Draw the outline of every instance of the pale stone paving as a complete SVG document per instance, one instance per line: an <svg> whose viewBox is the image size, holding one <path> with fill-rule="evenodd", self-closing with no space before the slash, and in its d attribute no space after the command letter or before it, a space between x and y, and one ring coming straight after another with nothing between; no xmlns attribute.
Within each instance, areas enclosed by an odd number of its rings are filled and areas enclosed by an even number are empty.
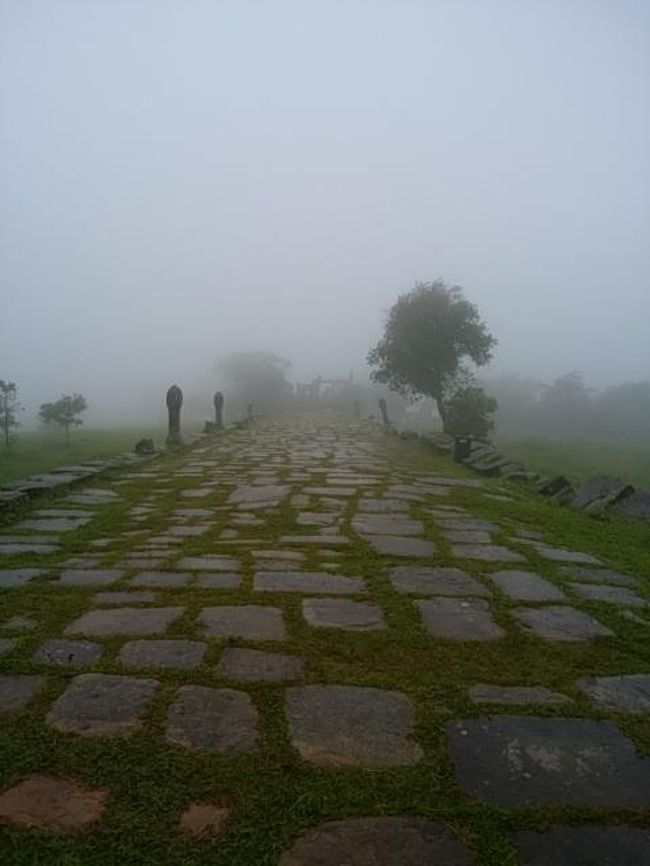
<svg viewBox="0 0 650 866"><path fill-rule="evenodd" d="M19 593L36 584L58 593L82 593L86 606L25 656L28 632L44 624L29 609L0 623L0 713L17 721L51 682L59 684L58 696L41 711L42 722L63 736L122 738L149 731L149 713L164 709L164 734L154 733L168 748L208 752L231 758L265 752L265 720L257 705L255 688L279 690L288 742L301 761L322 768L408 768L428 759L418 726L422 709L408 693L348 681L319 682L295 647L301 634L332 634L332 641L383 640L398 629L385 600L393 596L410 615L418 640L458 647L517 638L572 646L596 640L617 641L616 632L597 618L604 605L628 615L650 603L638 578L611 570L590 553L552 546L537 529L504 527L465 508L456 494L481 489L483 480L422 473L388 459L381 438L359 428L266 427L229 436L188 451L172 472L159 462L142 471L125 471L105 487L82 489L0 531L0 592ZM474 801L505 805L566 804L650 808L650 765L616 723L619 715L650 716L650 674L632 670L618 676L589 676L570 684L611 721L571 718L573 698L545 685L466 683L467 699L497 715L448 722L447 739L457 786ZM354 853L354 863L392 864L391 852L412 851L412 863L472 864L472 855L461 840L441 826L416 816L340 820L309 830L282 856L282 866L335 866L341 844ZM37 774L0 794L0 818L37 827L80 827L101 820L106 792ZM230 821L228 809L208 803L193 803L180 823L218 832ZM123 509L123 532L75 546L76 531L91 532L105 509ZM524 831L511 835L523 863L534 863L535 837ZM86 808L49 813L66 784ZM508 715L509 707L558 708L567 718ZM552 837L568 851L575 842L566 827L539 833L541 849ZM617 845L635 850L645 832L620 829ZM351 550L365 554L364 574L345 572ZM210 686L188 678L208 671ZM517 506L513 498L487 492L493 498ZM161 681L174 683L173 694L160 688ZM137 502L128 491L143 490ZM29 805L37 794L42 806Z"/></svg>

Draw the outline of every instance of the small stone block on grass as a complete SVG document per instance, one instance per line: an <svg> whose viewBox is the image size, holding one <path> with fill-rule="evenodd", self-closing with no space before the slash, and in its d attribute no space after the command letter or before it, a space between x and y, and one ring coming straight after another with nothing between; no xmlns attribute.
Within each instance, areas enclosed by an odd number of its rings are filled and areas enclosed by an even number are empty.
<svg viewBox="0 0 650 866"><path fill-rule="evenodd" d="M618 586L610 586L602 584L570 582L568 585L573 591L582 597L589 600L621 605L638 607L643 606L650 605L650 599L646 599L639 596L629 589Z"/></svg>
<svg viewBox="0 0 650 866"><path fill-rule="evenodd" d="M496 562L522 562L526 560L523 555L503 546L488 544L454 544L452 547L452 553L454 557L467 559Z"/></svg>
<svg viewBox="0 0 650 866"><path fill-rule="evenodd" d="M369 543L374 550L378 553L389 556L421 558L432 556L436 552L436 547L434 543L430 541L408 537L390 536L369 536L364 536L364 540Z"/></svg>
<svg viewBox="0 0 650 866"><path fill-rule="evenodd" d="M36 651L33 657L34 662L52 666L67 667L80 667L94 665L100 658L104 648L99 644L88 641L80 640L52 639L42 644Z"/></svg>
<svg viewBox="0 0 650 866"><path fill-rule="evenodd" d="M100 674L83 674L74 678L66 690L54 703L47 717L47 722L62 733L72 733L85 737L121 737L131 735L140 725L142 716L153 700L158 684L156 680Z"/></svg>
<svg viewBox="0 0 650 866"><path fill-rule="evenodd" d="M0 820L27 827L66 833L79 831L98 821L102 816L109 794L106 789L92 788L70 780L43 775L31 775L0 794Z"/></svg>
<svg viewBox="0 0 650 866"><path fill-rule="evenodd" d="M66 570L62 571L59 578L53 582L55 585L68 586L103 586L108 585L120 579L125 572L123 570L111 569L97 570Z"/></svg>
<svg viewBox="0 0 650 866"><path fill-rule="evenodd" d="M0 714L14 712L23 709L35 696L45 682L45 677L36 675L0 675Z"/></svg>
<svg viewBox="0 0 650 866"><path fill-rule="evenodd" d="M127 668L144 668L190 670L198 667L201 663L207 647L205 643L197 641L179 639L177 640L137 640L128 642L122 647L117 660Z"/></svg>
<svg viewBox="0 0 650 866"><path fill-rule="evenodd" d="M543 639L572 642L585 641L598 636L613 636L613 632L589 615L572 607L566 606L553 605L537 608L530 608L522 607L514 609L512 613L525 629L534 635Z"/></svg>
<svg viewBox="0 0 650 866"><path fill-rule="evenodd" d="M354 594L367 591L363 578L356 577L348 577L320 572L300 572L262 571L255 574L253 585L255 591L304 593L343 594Z"/></svg>
<svg viewBox="0 0 650 866"><path fill-rule="evenodd" d="M308 623L314 627L329 628L336 628L351 631L371 631L387 629L382 610L375 604L336 598L316 598L304 600L302 604L303 615Z"/></svg>
<svg viewBox="0 0 650 866"><path fill-rule="evenodd" d="M217 676L244 682L281 682L302 679L304 671L303 662L299 657L243 648L226 648L223 652L216 670Z"/></svg>
<svg viewBox="0 0 650 866"><path fill-rule="evenodd" d="M253 605L243 605L239 606L221 606L204 608L199 615L199 622L204 628L205 637L220 638L239 638L251 640L283 640L285 636L283 613L279 608Z"/></svg>
<svg viewBox="0 0 650 866"><path fill-rule="evenodd" d="M320 766L341 767L387 767L408 766L418 762L422 756L422 750L412 737L414 717L412 705L402 693L373 688L348 686L310 686L290 688L287 693L286 710L292 744L304 760Z"/></svg>
<svg viewBox="0 0 650 866"><path fill-rule="evenodd" d="M189 573L179 572L170 572L153 571L149 572L142 572L134 576L129 582L130 586L140 587L163 588L176 588L185 586L189 583L191 576Z"/></svg>
<svg viewBox="0 0 650 866"><path fill-rule="evenodd" d="M534 573L517 570L507 570L491 573L490 577L505 594L514 600L535 601L549 601L564 600L565 596L558 588L549 581Z"/></svg>
<svg viewBox="0 0 650 866"><path fill-rule="evenodd" d="M423 595L480 596L485 596L489 595L487 588L477 580L460 569L451 567L415 567L401 566L389 569L389 574L392 585L398 592Z"/></svg>
<svg viewBox="0 0 650 866"><path fill-rule="evenodd" d="M166 739L168 743L192 750L206 750L225 755L234 755L250 753L257 750L259 741L258 724L258 715L249 695L244 692L227 689L216 689L190 685L181 687L174 702L168 712Z"/></svg>
<svg viewBox="0 0 650 866"><path fill-rule="evenodd" d="M634 674L605 677L586 677L578 680L578 686L587 696L592 705L598 708L628 714L650 714L650 674Z"/></svg>
<svg viewBox="0 0 650 866"><path fill-rule="evenodd" d="M125 607L110 609L92 610L71 623L65 630L65 634L82 634L92 637L120 635L143 635L154 634L165 631L184 611L184 607L136 608Z"/></svg>
<svg viewBox="0 0 650 866"><path fill-rule="evenodd" d="M487 602L481 599L438 598L416 602L422 614L425 627L432 636L444 639L466 641L485 641L498 639L504 636L504 630L495 623L491 616Z"/></svg>

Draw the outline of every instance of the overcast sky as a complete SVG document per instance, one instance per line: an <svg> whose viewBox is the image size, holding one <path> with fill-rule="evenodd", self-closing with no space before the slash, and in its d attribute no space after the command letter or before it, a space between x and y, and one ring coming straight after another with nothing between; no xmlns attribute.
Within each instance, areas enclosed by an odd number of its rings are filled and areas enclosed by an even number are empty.
<svg viewBox="0 0 650 866"><path fill-rule="evenodd" d="M645 0L94 0L0 0L0 377L16 380L28 405L81 389L92 403L177 382L188 389L228 350L269 349L293 360L296 379L361 372L368 347L380 336L383 315L399 293L436 276L463 285L500 341L493 373L518 372L548 379L577 368L595 385L650 378L649 184L650 4Z"/></svg>

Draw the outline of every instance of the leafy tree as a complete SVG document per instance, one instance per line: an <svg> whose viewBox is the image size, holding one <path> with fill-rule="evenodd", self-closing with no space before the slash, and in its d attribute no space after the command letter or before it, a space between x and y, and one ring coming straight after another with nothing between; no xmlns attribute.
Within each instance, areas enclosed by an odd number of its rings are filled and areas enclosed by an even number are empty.
<svg viewBox="0 0 650 866"><path fill-rule="evenodd" d="M69 445L70 437L70 427L76 427L83 423L79 416L87 407L86 399L80 394L76 394L71 395L64 395L58 400L52 403L45 403L40 406L39 416L45 424L54 423L64 427L66 432L66 440Z"/></svg>
<svg viewBox="0 0 650 866"><path fill-rule="evenodd" d="M4 433L5 445L9 447L10 441L10 433L11 429L19 426L15 413L23 408L17 401L17 387L15 383L0 379L0 427Z"/></svg>
<svg viewBox="0 0 650 866"><path fill-rule="evenodd" d="M447 415L446 424L446 431L452 435L471 436L486 438L494 426L494 420L491 416L497 408L497 403L496 399L485 394L482 388L472 385L460 388L453 393L446 406Z"/></svg>
<svg viewBox="0 0 650 866"><path fill-rule="evenodd" d="M217 365L217 371L241 407L253 406L254 410L267 410L276 405L283 403L292 392L292 388L286 377L290 362L270 352L259 351L235 352L221 358Z"/></svg>
<svg viewBox="0 0 650 866"><path fill-rule="evenodd" d="M371 379L409 396L429 396L434 400L443 423L443 428L447 430L447 400L462 384L466 385L470 374L466 366L468 360L479 366L485 365L491 358L496 341L480 318L478 308L465 298L461 286L447 286L441 279L428 283L416 283L414 290L400 296L389 312L383 337L368 355L368 364L376 368L371 374Z"/></svg>

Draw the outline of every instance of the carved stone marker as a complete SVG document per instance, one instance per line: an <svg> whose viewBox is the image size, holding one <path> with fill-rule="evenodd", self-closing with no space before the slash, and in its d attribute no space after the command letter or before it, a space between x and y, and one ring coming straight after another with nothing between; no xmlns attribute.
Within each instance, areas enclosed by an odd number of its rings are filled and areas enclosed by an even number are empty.
<svg viewBox="0 0 650 866"><path fill-rule="evenodd" d="M385 427L390 426L389 416L388 418L387 404L385 398L380 398L378 402L382 418L382 422Z"/></svg>
<svg viewBox="0 0 650 866"><path fill-rule="evenodd" d="M167 441L167 445L180 445L182 442L180 431L180 413L183 400L183 395L181 389L176 385L172 385L168 390L166 396L166 402L168 410L169 422Z"/></svg>
<svg viewBox="0 0 650 866"><path fill-rule="evenodd" d="M215 412L215 424L217 429L223 429L223 411L224 397L221 391L217 391L214 395L213 401Z"/></svg>

